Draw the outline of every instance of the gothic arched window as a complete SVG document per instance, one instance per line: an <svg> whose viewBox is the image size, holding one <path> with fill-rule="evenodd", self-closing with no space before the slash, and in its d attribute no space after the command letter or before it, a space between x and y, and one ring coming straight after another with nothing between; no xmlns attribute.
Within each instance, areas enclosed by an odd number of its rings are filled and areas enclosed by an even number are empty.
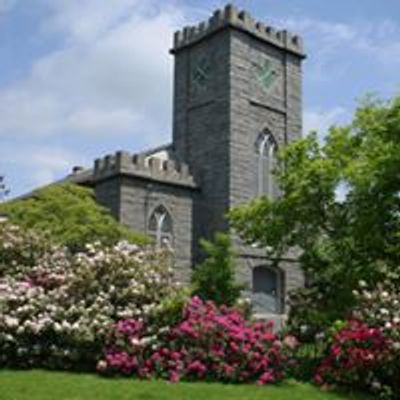
<svg viewBox="0 0 400 400"><path fill-rule="evenodd" d="M274 198L276 195L276 184L273 173L276 163L276 154L278 149L277 144L272 134L266 129L258 138L256 145L257 169L257 195L259 196L264 195L270 198Z"/></svg>
<svg viewBox="0 0 400 400"><path fill-rule="evenodd" d="M164 206L161 205L155 208L148 221L148 228L147 230L149 235L154 238L156 246L159 248L163 246L171 247L173 242L173 223L171 215L168 211Z"/></svg>
<svg viewBox="0 0 400 400"><path fill-rule="evenodd" d="M283 308L283 299L282 295L283 289L283 275L281 271L272 267L262 266L258 266L253 269L252 283L253 301L253 305L257 311L264 312L281 313Z"/></svg>

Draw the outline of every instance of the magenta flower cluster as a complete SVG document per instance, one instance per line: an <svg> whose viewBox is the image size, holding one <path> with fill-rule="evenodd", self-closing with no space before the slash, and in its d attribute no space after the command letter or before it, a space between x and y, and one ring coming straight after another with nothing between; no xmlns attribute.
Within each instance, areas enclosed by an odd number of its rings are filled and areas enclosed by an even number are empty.
<svg viewBox="0 0 400 400"><path fill-rule="evenodd" d="M174 382L181 380L212 380L230 382L256 382L260 384L274 383L283 379L287 360L283 344L272 330L272 323L248 322L238 310L224 306L218 307L213 302L204 302L196 297L185 307L181 322L156 336L149 336L145 326L139 321L129 320L121 321L115 326L105 353L105 357L98 365L98 371L105 373L119 373L147 378L154 377L166 378Z"/></svg>
<svg viewBox="0 0 400 400"><path fill-rule="evenodd" d="M380 378L387 365L390 365L391 353L391 342L380 328L372 327L361 321L353 319L346 322L346 325L341 329L334 336L327 355L322 361L315 375L315 380L317 384L338 385L348 386L353 388L370 389L378 391L382 387L382 382Z"/></svg>

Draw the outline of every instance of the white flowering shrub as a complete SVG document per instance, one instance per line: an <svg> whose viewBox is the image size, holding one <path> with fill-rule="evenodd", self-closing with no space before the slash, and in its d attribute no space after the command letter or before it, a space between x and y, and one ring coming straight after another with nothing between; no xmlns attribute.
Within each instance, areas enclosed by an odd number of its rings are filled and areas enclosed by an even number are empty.
<svg viewBox="0 0 400 400"><path fill-rule="evenodd" d="M73 255L64 249L48 245L43 239L31 233L25 233L15 226L0 224L0 366L42 366L54 368L94 368L111 326L119 319L131 318L149 320L159 311L165 299L173 297L178 290L172 280L171 257L166 250L158 251L126 243L120 243L113 247L105 248L97 244L87 246L85 251Z"/></svg>
<svg viewBox="0 0 400 400"><path fill-rule="evenodd" d="M371 385L378 391L390 390L391 395L387 398L400 398L400 291L399 280L397 276L393 276L380 283L373 289L368 288L366 283L362 281L359 282L359 289L354 292L359 304L354 313L354 317L359 320L374 328L379 328L385 337L389 339L390 353L389 360L385 363L385 367L382 371L383 379L374 379Z"/></svg>

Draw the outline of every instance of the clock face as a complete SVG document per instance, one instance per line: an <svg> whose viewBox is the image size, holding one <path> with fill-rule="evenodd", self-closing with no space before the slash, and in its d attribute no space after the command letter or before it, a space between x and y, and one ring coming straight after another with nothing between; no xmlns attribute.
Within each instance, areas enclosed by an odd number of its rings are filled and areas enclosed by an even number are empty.
<svg viewBox="0 0 400 400"><path fill-rule="evenodd" d="M191 73L191 79L193 88L196 93L203 90L207 87L210 77L211 68L209 59L205 57L198 59L195 63Z"/></svg>
<svg viewBox="0 0 400 400"><path fill-rule="evenodd" d="M263 64L258 66L257 67L257 82L260 87L266 92L269 92L271 88L272 88L278 77L278 73L272 64L273 63L269 60L265 60Z"/></svg>

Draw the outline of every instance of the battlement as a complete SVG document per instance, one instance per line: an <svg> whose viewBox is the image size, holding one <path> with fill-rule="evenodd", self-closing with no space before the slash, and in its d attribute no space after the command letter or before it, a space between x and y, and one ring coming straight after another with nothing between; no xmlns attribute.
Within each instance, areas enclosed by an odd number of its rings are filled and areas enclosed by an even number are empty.
<svg viewBox="0 0 400 400"><path fill-rule="evenodd" d="M305 58L302 37L290 33L286 30L277 30L272 27L256 21L252 18L250 14L245 11L240 11L229 3L223 10L219 9L215 11L208 21L202 22L196 26L188 26L179 31L175 32L174 39L174 44L171 52L175 53L181 49L189 46L201 40L205 37L219 30L229 26L248 33L275 46L296 54Z"/></svg>
<svg viewBox="0 0 400 400"><path fill-rule="evenodd" d="M197 187L187 165L183 163L179 163L172 160L164 160L154 157L147 157L143 154L133 154L123 151L119 151L112 155L107 155L102 158L96 159L94 165L94 180L99 180L120 174L129 175L142 178L184 186Z"/></svg>

